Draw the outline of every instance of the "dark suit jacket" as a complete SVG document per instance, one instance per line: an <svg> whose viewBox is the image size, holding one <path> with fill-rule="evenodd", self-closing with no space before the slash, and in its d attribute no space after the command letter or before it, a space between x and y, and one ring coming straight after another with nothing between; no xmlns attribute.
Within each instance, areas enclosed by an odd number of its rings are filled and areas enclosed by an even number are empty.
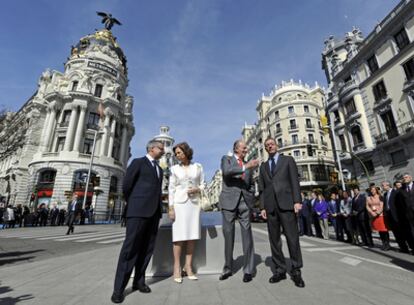
<svg viewBox="0 0 414 305"><path fill-rule="evenodd" d="M357 199L355 195L352 199L352 211L356 214L358 219L361 220L362 220L366 217L367 213L366 206L366 196L360 193Z"/></svg>
<svg viewBox="0 0 414 305"><path fill-rule="evenodd" d="M82 210L83 200L81 199L77 199L76 203L74 204L76 205L75 208L75 214L77 214L81 212ZM74 201L70 201L68 204L68 213L73 213L73 206L72 202Z"/></svg>
<svg viewBox="0 0 414 305"><path fill-rule="evenodd" d="M263 162L260 167L259 184L259 190L261 194L260 201L261 208L265 208L267 212L272 213L278 205L281 210L294 210L294 203L298 203L302 202L297 168L296 163L292 157L290 156L279 155L273 177L270 171L269 162Z"/></svg>
<svg viewBox="0 0 414 305"><path fill-rule="evenodd" d="M387 192L384 193L384 215L387 217L393 217L391 218L395 221L398 221L399 217L398 206L397 208L396 201L396 195L397 191L393 189L392 188L389 198Z"/></svg>
<svg viewBox="0 0 414 305"><path fill-rule="evenodd" d="M305 217L310 217L312 214L312 208L311 201L308 199L304 199L304 201L302 203L302 209L300 210L300 214Z"/></svg>
<svg viewBox="0 0 414 305"><path fill-rule="evenodd" d="M406 190L407 186L404 186L404 188L400 190L400 196L401 196L405 206L406 212L406 216L408 220L413 221L414 221L414 183L413 186L409 192Z"/></svg>
<svg viewBox="0 0 414 305"><path fill-rule="evenodd" d="M159 212L161 217L161 196L162 194L161 189L163 173L161 168L157 165L160 173L160 178L158 178L156 171L154 167L147 157L134 159L127 169L123 184L123 191L124 197L128 204L127 203L126 217L146 217L144 218L152 217L157 212Z"/></svg>
<svg viewBox="0 0 414 305"><path fill-rule="evenodd" d="M234 210L237 206L241 192L243 195L243 197L248 207L253 208L254 202L254 185L252 175L252 170L247 169L243 172L242 167L238 163L236 157L232 156L223 156L221 162L221 167L223 178L222 189L219 200L219 204L220 208L227 210Z"/></svg>

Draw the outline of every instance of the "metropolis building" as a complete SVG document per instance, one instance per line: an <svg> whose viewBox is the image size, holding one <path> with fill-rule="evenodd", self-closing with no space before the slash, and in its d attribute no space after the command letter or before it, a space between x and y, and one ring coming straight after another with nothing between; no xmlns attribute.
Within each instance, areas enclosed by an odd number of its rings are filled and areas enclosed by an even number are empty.
<svg viewBox="0 0 414 305"><path fill-rule="evenodd" d="M355 179L365 188L370 182L379 185L381 181L388 180L393 181L401 178L405 172L414 173L414 0L403 0L384 18L365 39L356 27L342 38L329 37L325 42L325 47L322 53L322 65L328 81L327 100L327 109L337 145L336 149L341 150L340 160L346 177Z"/></svg>
<svg viewBox="0 0 414 305"><path fill-rule="evenodd" d="M66 206L68 197L74 192L83 198L93 150L94 154L86 205L94 207L97 219L107 218L109 214L118 214L121 206L121 198L122 181L130 154L129 144L134 133L133 117L132 112L133 98L125 93L128 85L126 58L111 31L104 29L82 38L71 50L70 55L64 66L64 72L46 70L40 78L37 92L15 113L9 115L8 122L0 133L0 138L5 144L0 151L0 194L8 203L28 205L33 208L42 203Z"/></svg>

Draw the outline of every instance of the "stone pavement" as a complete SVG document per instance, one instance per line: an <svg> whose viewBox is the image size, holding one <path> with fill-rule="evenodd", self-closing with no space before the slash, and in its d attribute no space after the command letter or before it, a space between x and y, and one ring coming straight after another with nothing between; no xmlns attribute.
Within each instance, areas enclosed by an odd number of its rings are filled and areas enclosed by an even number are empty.
<svg viewBox="0 0 414 305"><path fill-rule="evenodd" d="M270 253L265 226L257 225L254 229L254 233L257 267L258 273L251 283L242 283L240 232L236 231L235 257L237 270L235 275L224 281L218 281L218 275L200 275L198 281L190 281L185 279L183 284L177 284L170 278L149 278L147 282L153 291L149 294L143 294L137 291L132 292L129 283L124 304L213 305L224 304L228 305L257 304L307 304L375 304L394 305L413 304L414 296L414 256L398 253L394 251L383 252L378 249L367 249L333 241L306 237L301 239L304 262L303 276L306 283L306 288L297 288L289 278L277 284L267 283L272 273L270 269ZM110 301L116 264L121 244L119 243L84 251L74 252L27 263L17 263L0 267L0 305L19 304L65 305L78 304L112 304ZM60 243L54 242L51 249L58 247ZM4 243L5 239L0 239L0 243Z"/></svg>

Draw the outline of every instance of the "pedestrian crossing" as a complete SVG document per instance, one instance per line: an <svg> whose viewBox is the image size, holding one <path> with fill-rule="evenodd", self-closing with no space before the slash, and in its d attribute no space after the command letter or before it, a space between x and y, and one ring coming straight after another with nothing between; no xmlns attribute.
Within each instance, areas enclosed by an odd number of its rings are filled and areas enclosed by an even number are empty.
<svg viewBox="0 0 414 305"><path fill-rule="evenodd" d="M0 242L2 238L27 240L48 241L61 242L84 243L111 244L122 243L125 238L125 228L115 227L96 230L97 229L81 227L77 226L75 229L75 234L66 235L67 227L57 227L52 229L50 228L22 228L10 230L4 230L0 231Z"/></svg>

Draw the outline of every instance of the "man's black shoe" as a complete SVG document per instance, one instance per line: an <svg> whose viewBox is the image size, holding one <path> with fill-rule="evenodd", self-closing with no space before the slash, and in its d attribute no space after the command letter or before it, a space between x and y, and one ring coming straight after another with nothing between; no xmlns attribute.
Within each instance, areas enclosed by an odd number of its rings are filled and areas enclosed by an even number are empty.
<svg viewBox="0 0 414 305"><path fill-rule="evenodd" d="M252 275L247 273L245 274L244 274L243 278L243 282L247 283L248 282L252 281Z"/></svg>
<svg viewBox="0 0 414 305"><path fill-rule="evenodd" d="M286 279L286 274L284 273L278 273L274 274L270 279L269 277L269 283L276 283L282 280Z"/></svg>
<svg viewBox="0 0 414 305"><path fill-rule="evenodd" d="M137 290L141 292L142 293L149 293L151 292L151 288L148 285L144 284L142 285L133 285L132 288L133 291Z"/></svg>
<svg viewBox="0 0 414 305"><path fill-rule="evenodd" d="M296 275L292 275L292 277L291 277L295 285L296 286L301 288L305 287L305 284L300 274L294 274Z"/></svg>
<svg viewBox="0 0 414 305"><path fill-rule="evenodd" d="M124 300L124 295L121 293L113 292L113 293L111 297L111 301L114 303L122 303Z"/></svg>
<svg viewBox="0 0 414 305"><path fill-rule="evenodd" d="M219 278L220 281L228 279L232 274L231 272L225 272L221 274Z"/></svg>

